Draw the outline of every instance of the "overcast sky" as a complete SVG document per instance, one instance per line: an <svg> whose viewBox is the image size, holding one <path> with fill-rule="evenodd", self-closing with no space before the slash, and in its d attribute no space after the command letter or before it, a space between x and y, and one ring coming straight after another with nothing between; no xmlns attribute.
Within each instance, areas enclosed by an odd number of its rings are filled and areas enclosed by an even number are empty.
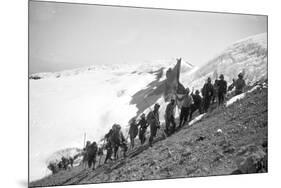
<svg viewBox="0 0 281 188"><path fill-rule="evenodd" d="M240 39L267 31L267 20L265 16L260 16L229 14L208 13L184 11L133 8L102 6L92 5L72 4L31 1L29 5L29 57L30 73L41 72L57 71L98 64L108 64L133 63L147 61L169 59L177 57L182 57L192 64L200 66L209 60L232 43Z"/></svg>

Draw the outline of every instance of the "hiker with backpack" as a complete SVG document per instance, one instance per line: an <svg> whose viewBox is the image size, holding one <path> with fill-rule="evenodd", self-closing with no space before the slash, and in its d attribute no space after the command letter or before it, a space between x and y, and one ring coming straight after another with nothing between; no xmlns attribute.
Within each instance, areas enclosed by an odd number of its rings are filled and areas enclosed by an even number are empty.
<svg viewBox="0 0 281 188"><path fill-rule="evenodd" d="M103 155L104 155L103 150L104 145L100 147L98 147L97 156L99 156L99 162L98 166L102 165L101 164L101 160Z"/></svg>
<svg viewBox="0 0 281 188"><path fill-rule="evenodd" d="M87 154L88 147L92 144L90 143L92 142L88 141L87 140L86 145L83 149L82 155L83 155L82 163L85 169L86 165L87 167L88 156L88 152Z"/></svg>
<svg viewBox="0 0 281 188"><path fill-rule="evenodd" d="M233 79L232 78L232 82L228 87L227 91L232 91L235 86L235 81L237 80Z"/></svg>
<svg viewBox="0 0 281 188"><path fill-rule="evenodd" d="M160 106L157 102L154 106L154 110L149 112L149 114L147 116L147 120L148 124L150 127L150 132L149 145L152 147L153 140L157 133L157 129L161 128L160 127L159 114L159 110Z"/></svg>
<svg viewBox="0 0 281 188"><path fill-rule="evenodd" d="M195 111L198 110L201 115L202 111L202 96L201 98L200 94L199 90L196 90L194 95L192 91L191 95L193 99L193 104L191 106L189 118L189 122L190 121L192 120L192 116Z"/></svg>
<svg viewBox="0 0 281 188"><path fill-rule="evenodd" d="M145 117L145 114L143 114L142 113L141 118L138 123L138 126L140 126L139 131L139 138L142 145L144 144L146 140L146 136L145 133L146 135L146 130L148 126L147 121Z"/></svg>
<svg viewBox="0 0 281 188"><path fill-rule="evenodd" d="M175 99L171 99L170 103L167 105L165 113L165 123L166 127L165 131L167 135L173 134L175 132L176 126L174 113L176 104L175 103ZM170 125L170 124L172 124L171 128Z"/></svg>
<svg viewBox="0 0 281 188"><path fill-rule="evenodd" d="M238 79L236 80L234 86L235 84L235 95L238 95L244 92L244 89L246 85L245 80L243 78L243 74L241 73L238 74Z"/></svg>
<svg viewBox="0 0 281 188"><path fill-rule="evenodd" d="M136 122L136 118L134 117L130 120L129 124L130 123L129 133L131 146L132 150L134 147L134 140L135 138L138 134L138 124Z"/></svg>
<svg viewBox="0 0 281 188"><path fill-rule="evenodd" d="M112 146L109 139L113 131L111 128L108 133L104 136L105 144L104 149L105 147L106 153L106 157L104 163L105 164L106 164L108 160L112 161L112 157L111 159L113 151Z"/></svg>
<svg viewBox="0 0 281 188"><path fill-rule="evenodd" d="M220 79L217 84L218 88L218 105L220 105L224 104L225 97L227 90L227 83L224 79L224 75L222 73L219 78L220 78Z"/></svg>
<svg viewBox="0 0 281 188"><path fill-rule="evenodd" d="M123 157L126 157L126 153L128 148L127 145L126 140L121 130L121 126L118 124L114 124L111 130L112 130L108 138L108 140L110 144L110 146L114 153L114 158L116 159L118 158L117 154L119 147L122 149L123 149Z"/></svg>
<svg viewBox="0 0 281 188"><path fill-rule="evenodd" d="M106 154L106 158L105 159L104 164L106 164L108 160L112 161L112 158L111 158L113 151L112 152L112 147L109 141L107 141L105 145Z"/></svg>
<svg viewBox="0 0 281 188"><path fill-rule="evenodd" d="M180 119L179 128L181 128L185 123L189 121L189 116L191 108L191 106L193 103L193 99L191 95L188 93L190 92L189 88L186 88L186 93L183 99L183 103L181 109L180 115Z"/></svg>
<svg viewBox="0 0 281 188"><path fill-rule="evenodd" d="M211 78L209 76L207 80L207 81L204 85L202 89L203 99L203 108L204 112L207 112L210 105L211 100L214 94L214 90L213 86L211 82Z"/></svg>
<svg viewBox="0 0 281 188"><path fill-rule="evenodd" d="M218 84L219 80L217 79L216 78L213 86L213 95L211 100L212 104L213 104L218 101L218 93L219 85Z"/></svg>
<svg viewBox="0 0 281 188"><path fill-rule="evenodd" d="M94 171L96 162L96 157L98 149L97 143L95 142L93 142L93 143L89 145L86 151L87 152L87 156L88 168L91 168L93 165L93 168L92 168Z"/></svg>
<svg viewBox="0 0 281 188"><path fill-rule="evenodd" d="M55 174L58 173L60 169L59 169L57 164L53 162L52 162L46 167L53 173L51 174Z"/></svg>

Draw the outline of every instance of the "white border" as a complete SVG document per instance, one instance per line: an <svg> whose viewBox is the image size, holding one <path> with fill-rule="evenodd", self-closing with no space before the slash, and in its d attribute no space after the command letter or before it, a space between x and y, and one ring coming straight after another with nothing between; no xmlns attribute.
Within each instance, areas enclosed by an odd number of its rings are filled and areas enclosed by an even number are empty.
<svg viewBox="0 0 281 188"><path fill-rule="evenodd" d="M269 15L269 97L269 173L265 174L213 177L152 181L106 184L99 184L70 187L107 187L124 188L133 186L137 188L140 187L173 187L217 187L268 187L280 185L279 176L280 178L280 136L280 125L278 115L278 107L281 106L279 97L280 93L279 73L281 61L280 60L281 53L280 38L281 33L280 28L280 23L281 13L278 1L260 0L251 1L241 0L234 0L230 1L220 0L214 0L210 1L204 0L189 1L183 0L126 0L121 1L113 0L64 0L68 2L79 2L83 3L134 6L176 9L198 10L211 11ZM27 104L27 43L27 0L7 0L1 2L0 11L1 27L0 31L1 83L0 101L1 111L1 134L0 138L1 150L1 171L1 187L27 187Z"/></svg>

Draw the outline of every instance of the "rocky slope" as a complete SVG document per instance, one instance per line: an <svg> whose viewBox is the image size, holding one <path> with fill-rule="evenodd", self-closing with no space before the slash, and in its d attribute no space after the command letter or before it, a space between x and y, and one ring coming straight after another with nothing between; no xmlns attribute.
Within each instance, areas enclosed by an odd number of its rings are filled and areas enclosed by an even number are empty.
<svg viewBox="0 0 281 188"><path fill-rule="evenodd" d="M158 141L151 147L143 146L131 151L128 157L99 167L94 171L89 169L85 169L81 166L76 167L69 171L64 171L59 173L31 183L30 187L37 186L58 185L79 184L124 181L146 180L159 179L222 175L263 172L267 172L267 145L268 129L267 86L264 84L253 91L246 94L244 98L227 107L215 108L198 122L190 126L186 126L173 135L164 139L160 131L158 137Z"/></svg>

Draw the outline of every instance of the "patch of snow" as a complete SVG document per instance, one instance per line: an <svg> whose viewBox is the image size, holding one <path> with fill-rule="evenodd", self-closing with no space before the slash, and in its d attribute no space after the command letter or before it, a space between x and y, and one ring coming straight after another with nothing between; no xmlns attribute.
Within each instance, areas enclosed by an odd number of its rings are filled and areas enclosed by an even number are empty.
<svg viewBox="0 0 281 188"><path fill-rule="evenodd" d="M229 100L226 102L226 107L230 106L231 105L235 102L244 98L245 97L245 93L242 93L233 97Z"/></svg>
<svg viewBox="0 0 281 188"><path fill-rule="evenodd" d="M255 86L246 92L246 93L250 93L259 88L261 86L256 85L258 86Z"/></svg>
<svg viewBox="0 0 281 188"><path fill-rule="evenodd" d="M257 89L258 88L260 87L258 86L254 86L254 87L247 91L247 92L239 94L239 95L233 97L229 100L226 102L226 107L230 106L231 105L235 102L242 99L246 96L246 93L250 93Z"/></svg>
<svg viewBox="0 0 281 188"><path fill-rule="evenodd" d="M206 114L206 113L202 114L201 114L195 118L191 121L189 123L190 126L194 124L203 118Z"/></svg>

